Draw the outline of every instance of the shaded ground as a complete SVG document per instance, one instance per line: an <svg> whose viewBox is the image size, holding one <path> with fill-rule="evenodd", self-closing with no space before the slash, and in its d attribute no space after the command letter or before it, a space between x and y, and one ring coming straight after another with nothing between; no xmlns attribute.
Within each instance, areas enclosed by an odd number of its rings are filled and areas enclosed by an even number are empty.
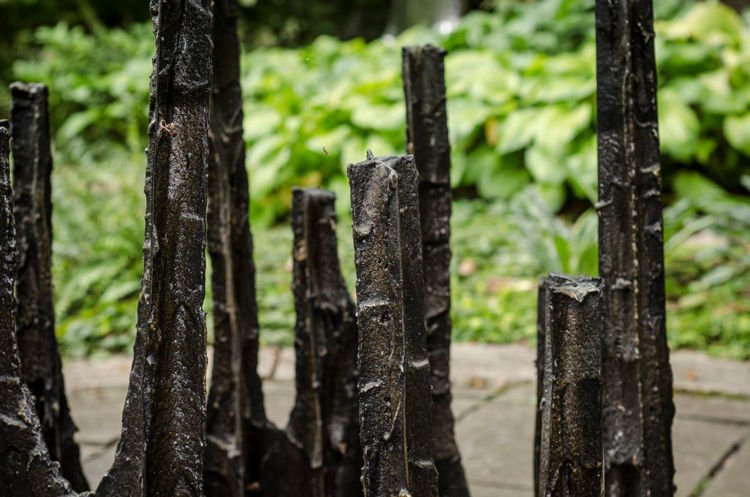
<svg viewBox="0 0 750 497"><path fill-rule="evenodd" d="M535 387L534 350L522 345L503 346L458 344L453 347L454 412L457 418L457 435L474 497L532 497L532 447ZM746 497L750 479L750 362L735 362L710 358L699 352L678 351L671 355L675 380L677 414L673 431L676 466L677 497ZM73 416L80 429L77 438L82 447L84 469L90 481L97 482L111 464L120 431L120 418L126 391L131 357L118 356L102 361L76 361L65 365L64 372ZM293 350L265 348L261 352L261 372L266 378L264 388L269 418L279 425L285 425L293 402Z"/></svg>

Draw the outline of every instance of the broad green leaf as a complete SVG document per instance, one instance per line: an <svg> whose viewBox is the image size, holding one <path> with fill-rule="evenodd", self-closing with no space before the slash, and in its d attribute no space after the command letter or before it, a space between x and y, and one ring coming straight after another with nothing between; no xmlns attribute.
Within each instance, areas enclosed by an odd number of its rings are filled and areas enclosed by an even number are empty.
<svg viewBox="0 0 750 497"><path fill-rule="evenodd" d="M544 202L547 208L552 212L558 212L565 200L565 190L563 186L556 184L535 183L530 186L539 196Z"/></svg>
<svg viewBox="0 0 750 497"><path fill-rule="evenodd" d="M724 135L731 146L740 151L745 155L750 157L750 113L739 116L729 116L724 119L723 128Z"/></svg>
<svg viewBox="0 0 750 497"><path fill-rule="evenodd" d="M342 151L344 145L351 135L351 131L349 127L341 125L330 131L314 136L307 140L306 145L308 149L314 152L321 152L333 155L339 155Z"/></svg>
<svg viewBox="0 0 750 497"><path fill-rule="evenodd" d="M570 273L570 262L571 256L570 247L567 241L561 236L558 235L554 237L554 242L558 258L560 263L561 269L564 273Z"/></svg>
<svg viewBox="0 0 750 497"><path fill-rule="evenodd" d="M403 104L385 105L379 105L368 102L362 102L362 105L356 106L352 113L352 123L359 127L366 129L381 130L389 130L396 129L402 126L405 128L406 112Z"/></svg>
<svg viewBox="0 0 750 497"><path fill-rule="evenodd" d="M567 177L576 194L580 197L587 198L592 204L596 202L598 197L597 184L598 180L597 161L597 140L595 135L592 135L580 145L577 151L570 155L565 163L565 167L567 171Z"/></svg>
<svg viewBox="0 0 750 497"><path fill-rule="evenodd" d="M698 136L700 132L700 123L695 113L676 92L669 90L662 90L658 96L659 116L659 129L662 149L675 158L683 162L689 162L695 154L698 143Z"/></svg>
<svg viewBox="0 0 750 497"><path fill-rule="evenodd" d="M716 197L726 194L718 185L696 172L680 172L676 177L674 183L674 187L680 197L696 199Z"/></svg>
<svg viewBox="0 0 750 497"><path fill-rule="evenodd" d="M526 149L525 156L525 163L527 168L531 173L535 180L547 184L562 184L567 176L567 172L563 160L563 155L549 150L542 145L537 143Z"/></svg>
<svg viewBox="0 0 750 497"><path fill-rule="evenodd" d="M666 35L675 38L692 39L710 43L734 44L738 42L743 27L739 15L728 6L716 2L701 2L684 17L671 24L665 31Z"/></svg>
<svg viewBox="0 0 750 497"><path fill-rule="evenodd" d="M276 128L282 123L282 116L274 109L267 106L251 106L245 109L244 114L244 120L243 124L245 141L256 140L262 136L271 134L276 132Z"/></svg>
<svg viewBox="0 0 750 497"><path fill-rule="evenodd" d="M561 104L545 107L543 112L534 126L535 142L550 151L559 154L561 159L566 155L566 149L577 135L592 124L592 107L587 103L583 102L576 105Z"/></svg>
<svg viewBox="0 0 750 497"><path fill-rule="evenodd" d="M497 149L501 154L505 154L523 149L530 144L540 131L536 130L543 124L544 109L532 107L518 110L510 113L500 125L500 137Z"/></svg>

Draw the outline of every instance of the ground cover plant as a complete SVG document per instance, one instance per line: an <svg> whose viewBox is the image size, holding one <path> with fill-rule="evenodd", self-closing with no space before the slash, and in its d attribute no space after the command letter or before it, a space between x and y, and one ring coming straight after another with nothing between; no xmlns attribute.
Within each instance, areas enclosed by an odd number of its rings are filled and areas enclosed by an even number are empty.
<svg viewBox="0 0 750 497"><path fill-rule="evenodd" d="M444 37L419 26L391 39L341 41L324 35L302 49L263 48L243 54L244 126L248 152L263 340L289 344L294 320L288 268L291 234L286 226L293 185L328 187L337 193L341 229L349 228L345 165L362 160L366 148L382 156L403 151L405 114L400 77L400 46L431 41L447 48L446 70L456 203L453 224L454 331L457 339L504 342L533 337L536 277L550 270L596 273L596 216L590 208L596 197L595 87L592 0L545 0L524 4L499 2L496 11L469 13L453 33ZM91 31L63 24L37 29L34 40L43 48L32 59L15 62L14 78L46 82L51 88L52 123L56 133L54 185L55 275L58 333L64 350L75 355L128 350L132 341L142 256L143 172L149 73L153 41L148 24ZM695 347L737 358L750 358L750 104L750 19L716 2L657 2L657 55L660 77L660 121L667 207L665 214L669 330L672 345ZM342 264L353 290L350 236L342 232Z"/></svg>

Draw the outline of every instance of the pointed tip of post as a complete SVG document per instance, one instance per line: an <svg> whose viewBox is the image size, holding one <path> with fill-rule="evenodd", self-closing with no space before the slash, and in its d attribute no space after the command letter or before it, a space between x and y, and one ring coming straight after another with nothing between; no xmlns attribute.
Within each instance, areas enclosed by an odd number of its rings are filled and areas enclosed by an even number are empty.
<svg viewBox="0 0 750 497"><path fill-rule="evenodd" d="M368 149L366 154L367 160L372 160L375 158L373 153L371 149Z"/></svg>

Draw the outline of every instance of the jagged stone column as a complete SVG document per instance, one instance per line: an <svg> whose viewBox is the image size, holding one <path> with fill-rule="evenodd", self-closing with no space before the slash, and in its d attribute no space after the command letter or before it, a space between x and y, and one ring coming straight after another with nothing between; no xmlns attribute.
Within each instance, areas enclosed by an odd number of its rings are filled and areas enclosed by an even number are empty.
<svg viewBox="0 0 750 497"><path fill-rule="evenodd" d="M51 180L52 164L48 107L48 90L45 85L36 83L15 83L11 85L12 105L11 111L13 160L14 210L18 249L16 277L17 312L16 331L21 361L22 376L35 398L36 410L40 420L44 439L51 456L60 463L62 472L76 491L88 490L88 484L82 471L79 448L73 437L77 430L71 418L64 388L61 363L55 331L51 265L52 247L52 227Z"/></svg>
<svg viewBox="0 0 750 497"><path fill-rule="evenodd" d="M262 454L261 433L268 425L265 414L261 381L257 371L259 327L258 323L252 238L249 221L249 195L243 134L242 92L240 86L240 47L237 32L237 0L214 0L213 47L213 83L209 135L207 232L208 249L212 264L213 315L214 323L214 357L207 411L207 448L205 462L205 490L208 497L258 495Z"/></svg>
<svg viewBox="0 0 750 497"><path fill-rule="evenodd" d="M206 346L205 314L202 308L205 285L206 215L209 106L211 83L211 13L208 0L151 0L156 46L151 84L146 180L146 223L144 247L144 270L139 301L137 331L129 388L123 413L123 428L114 463L97 490L97 494L105 497L127 495L136 497L177 496L202 496L206 413L205 390Z"/></svg>
<svg viewBox="0 0 750 497"><path fill-rule="evenodd" d="M469 493L454 433L454 418L451 410L450 359L451 330L450 305L450 221L452 201L450 179L450 146L448 133L444 73L444 49L432 46L403 48L403 76L407 113L407 152L413 154L419 174L419 206L424 267L424 309L428 352L430 360L433 409L434 456L439 476L440 497L468 497Z"/></svg>
<svg viewBox="0 0 750 497"><path fill-rule="evenodd" d="M13 194L10 183L9 158L9 146L10 132L7 121L1 121L0 126L0 495L7 497L63 497L76 495L70 484L62 475L60 465L51 458L36 411L35 399L22 377L19 351L16 339L16 304L14 296L17 251L13 207Z"/></svg>
<svg viewBox="0 0 750 497"><path fill-rule="evenodd" d="M96 495L108 497L203 496L203 455L205 447L205 315L203 311L205 256L205 225L209 100L211 81L211 14L208 0L151 1L157 51L151 83L149 143L146 177L146 221L143 274L134 358L123 416L122 435L112 467L98 487ZM0 486L9 497L67 497L76 495L42 443L42 429L31 405L31 393L20 380L19 362L16 352L12 305L5 305L0 313L0 410L13 416L0 416L0 459L4 464L0 465ZM15 265L7 179L7 132L0 129L0 247L3 273L0 277L0 299L12 299L10 267Z"/></svg>
<svg viewBox="0 0 750 497"><path fill-rule="evenodd" d="M600 497L602 486L601 396L602 390L601 363L602 345L600 313L601 282L597 279L584 277L573 278L552 273L543 285L544 299L543 315L544 323L544 351L543 394L541 404L541 426L538 495L549 497Z"/></svg>
<svg viewBox="0 0 750 497"><path fill-rule="evenodd" d="M433 460L430 386L429 381L430 366L426 348L423 312L424 296L416 169L412 156L375 158L368 152L368 160L348 167L351 192L357 286L359 340L358 357L361 439L364 456L363 481L365 494L369 497L416 496L434 497L438 496L437 473Z"/></svg>
<svg viewBox="0 0 750 497"><path fill-rule="evenodd" d="M337 251L335 203L334 193L315 189L295 189L293 193L292 224L294 234L293 267L293 285L296 315L295 335L297 396L286 432L292 443L304 452L312 478L307 483L312 497L355 497L363 493L360 479L362 460L359 438L356 362L357 346L356 310L340 270Z"/></svg>
<svg viewBox="0 0 750 497"><path fill-rule="evenodd" d="M604 348L604 394L603 417L606 487L607 496L670 496L674 494L671 428L674 412L672 397L672 379L666 333L662 210L657 107L657 80L654 51L652 0L596 0L597 73L597 116L599 163L599 270L605 286L602 304Z"/></svg>

